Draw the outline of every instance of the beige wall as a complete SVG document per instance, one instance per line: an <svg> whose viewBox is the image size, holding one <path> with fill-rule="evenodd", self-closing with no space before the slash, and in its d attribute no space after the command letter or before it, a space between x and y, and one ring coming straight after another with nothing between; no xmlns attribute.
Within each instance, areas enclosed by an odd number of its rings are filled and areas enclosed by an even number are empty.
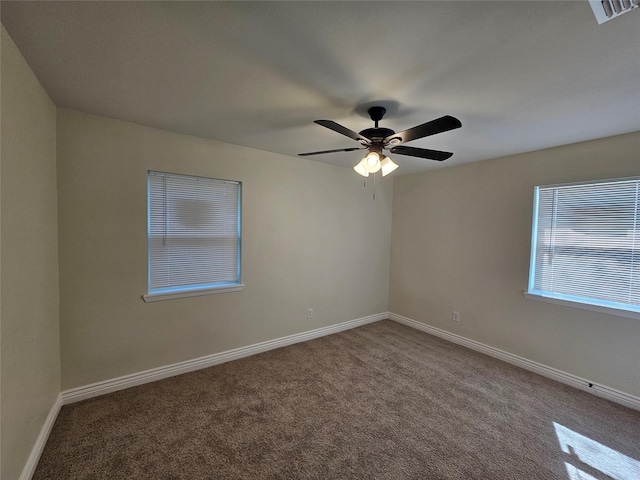
<svg viewBox="0 0 640 480"><path fill-rule="evenodd" d="M377 185L376 201L372 199L372 190L351 170L308 160L288 157L61 109L57 118L58 185L60 248L61 347L63 390L370 315L387 311L392 185L390 178ZM141 298L147 289L146 177L148 169L243 181L242 279L247 288L240 292L145 303ZM314 307L314 318L307 321L306 307Z"/></svg>
<svg viewBox="0 0 640 480"><path fill-rule="evenodd" d="M395 178L394 187L389 309L393 312L573 374L636 395L640 395L640 321L525 299L521 293L527 288L529 262L533 190L535 185L640 175L640 133L626 135L444 169L413 176ZM452 310L461 312L461 322L452 322Z"/></svg>
<svg viewBox="0 0 640 480"><path fill-rule="evenodd" d="M1 40L1 238L0 331L1 395L1 478L8 480L18 478L60 390L59 329L58 316L58 280L56 182L56 109L21 55L3 26Z"/></svg>

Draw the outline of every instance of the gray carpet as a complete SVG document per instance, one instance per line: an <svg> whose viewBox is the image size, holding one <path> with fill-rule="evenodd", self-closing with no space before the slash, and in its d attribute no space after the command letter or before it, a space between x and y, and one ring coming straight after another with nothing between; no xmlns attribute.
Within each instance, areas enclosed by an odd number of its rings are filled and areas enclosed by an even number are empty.
<svg viewBox="0 0 640 480"><path fill-rule="evenodd" d="M382 322L62 407L33 479L537 479L640 479L640 412L610 402L391 321Z"/></svg>

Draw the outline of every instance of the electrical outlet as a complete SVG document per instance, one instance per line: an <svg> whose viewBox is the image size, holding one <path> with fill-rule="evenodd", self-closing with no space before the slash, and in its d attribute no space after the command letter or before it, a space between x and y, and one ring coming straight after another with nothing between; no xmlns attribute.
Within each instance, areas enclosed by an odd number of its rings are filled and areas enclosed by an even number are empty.
<svg viewBox="0 0 640 480"><path fill-rule="evenodd" d="M310 319L313 317L313 307L312 309L311 307L307 309L307 318Z"/></svg>
<svg viewBox="0 0 640 480"><path fill-rule="evenodd" d="M452 317L453 321L459 322L460 320L460 313L456 311L453 311L453 313Z"/></svg>

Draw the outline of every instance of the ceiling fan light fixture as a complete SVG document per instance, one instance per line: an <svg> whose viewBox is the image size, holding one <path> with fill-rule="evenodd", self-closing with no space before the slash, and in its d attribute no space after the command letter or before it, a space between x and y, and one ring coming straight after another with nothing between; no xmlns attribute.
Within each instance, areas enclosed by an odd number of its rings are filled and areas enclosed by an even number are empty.
<svg viewBox="0 0 640 480"><path fill-rule="evenodd" d="M371 167L375 166L380 160L380 156L377 152L373 151L369 152L365 158L367 162L367 164Z"/></svg>
<svg viewBox="0 0 640 480"><path fill-rule="evenodd" d="M383 176L385 176L393 171L398 168L398 165L393 162L389 157L385 156L384 156L381 162L382 177Z"/></svg>
<svg viewBox="0 0 640 480"><path fill-rule="evenodd" d="M371 173L375 173L379 171L381 167L380 160L380 154L374 151L370 151L363 159L360 163L367 172Z"/></svg>
<svg viewBox="0 0 640 480"><path fill-rule="evenodd" d="M364 160L360 162L353 167L355 171L359 174L364 177L368 177L369 176L369 172L363 167Z"/></svg>

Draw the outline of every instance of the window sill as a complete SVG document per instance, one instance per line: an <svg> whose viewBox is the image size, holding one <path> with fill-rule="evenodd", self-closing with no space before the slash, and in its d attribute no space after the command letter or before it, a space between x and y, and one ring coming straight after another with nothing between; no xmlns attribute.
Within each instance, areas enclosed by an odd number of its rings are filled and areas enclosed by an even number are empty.
<svg viewBox="0 0 640 480"><path fill-rule="evenodd" d="M246 285L243 284L238 284L238 285L198 290L171 293L157 294L151 294L143 295L142 297L145 302L151 302L190 297L226 293L242 291Z"/></svg>
<svg viewBox="0 0 640 480"><path fill-rule="evenodd" d="M614 308L597 305L588 304L579 302L536 294L527 292L523 292L525 298L542 302L560 305L612 315L640 320L640 312L636 312Z"/></svg>

